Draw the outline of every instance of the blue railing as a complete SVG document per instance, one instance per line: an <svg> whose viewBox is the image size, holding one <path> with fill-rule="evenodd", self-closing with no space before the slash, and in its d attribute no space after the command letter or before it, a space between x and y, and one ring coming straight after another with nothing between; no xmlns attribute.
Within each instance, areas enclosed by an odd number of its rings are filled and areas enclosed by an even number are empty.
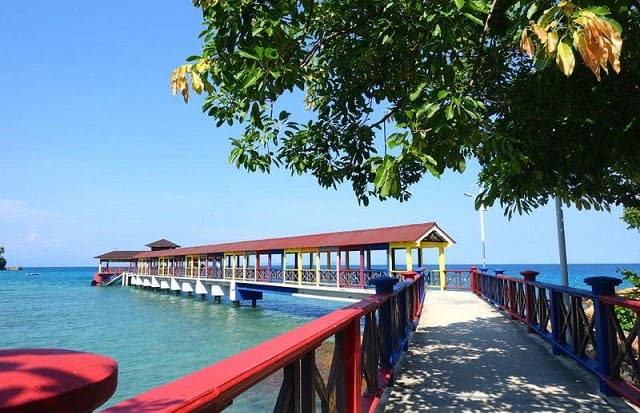
<svg viewBox="0 0 640 413"><path fill-rule="evenodd" d="M640 352L637 334L640 330L640 301L617 296L614 289L622 280L609 277L594 277L583 280L592 287L591 291L534 281L539 273L532 271L522 271L523 279L504 275L483 273L472 267L471 276L473 292L502 310L512 318L520 321L526 325L529 332L538 334L550 343L554 354L563 354L571 358L598 377L601 391L607 395L620 395L640 406ZM619 314L622 309L632 314L630 328L623 323Z"/></svg>

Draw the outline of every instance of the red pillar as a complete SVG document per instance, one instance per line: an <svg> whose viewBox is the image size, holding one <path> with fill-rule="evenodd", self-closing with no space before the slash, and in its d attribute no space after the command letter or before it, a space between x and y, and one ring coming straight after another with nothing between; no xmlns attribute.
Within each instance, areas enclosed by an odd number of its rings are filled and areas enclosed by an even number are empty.
<svg viewBox="0 0 640 413"><path fill-rule="evenodd" d="M533 317L533 313L535 310L535 287L526 283L525 284L526 312L526 317L527 329L529 333L535 332L529 327L532 323ZM536 277L539 273L535 271L530 270L526 270L519 273L522 275L526 282L531 281L535 283Z"/></svg>
<svg viewBox="0 0 640 413"><path fill-rule="evenodd" d="M345 330L345 347L343 353L343 358L345 375L344 379L345 383L345 406L347 412L357 413L361 412L362 383L361 358L360 318L358 318L348 325Z"/></svg>

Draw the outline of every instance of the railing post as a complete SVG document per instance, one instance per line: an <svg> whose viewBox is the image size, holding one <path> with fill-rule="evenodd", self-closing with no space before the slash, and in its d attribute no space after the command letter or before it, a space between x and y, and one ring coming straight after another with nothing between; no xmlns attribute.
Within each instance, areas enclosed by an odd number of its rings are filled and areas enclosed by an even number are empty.
<svg viewBox="0 0 640 413"><path fill-rule="evenodd" d="M563 293L552 289L550 292L550 318L552 333L552 352L556 355L561 354L560 345L565 343L565 338L560 335L561 326L563 320L561 320L562 314L560 309L563 304Z"/></svg>
<svg viewBox="0 0 640 413"><path fill-rule="evenodd" d="M617 345L616 338L616 331L610 324L608 315L608 311L612 311L609 305L601 302L598 296L611 296L615 295L615 286L621 283L620 279L609 277L591 277L584 279L585 283L591 286L593 295L595 336L596 346L597 367L599 375L600 391L604 394L610 396L618 395L612 388L608 386L605 379L611 376L612 352Z"/></svg>
<svg viewBox="0 0 640 413"><path fill-rule="evenodd" d="M471 289L474 294L479 295L476 280L476 272L477 268L475 266L471 266L470 269L471 285Z"/></svg>
<svg viewBox="0 0 640 413"><path fill-rule="evenodd" d="M508 307L510 315L510 319L512 320L516 319L514 315L516 311L516 288L515 281L511 278L509 278L507 282L508 286L509 303Z"/></svg>
<svg viewBox="0 0 640 413"><path fill-rule="evenodd" d="M360 318L352 322L346 327L345 332L344 350L342 354L344 365L345 402L346 412L360 413L361 409L362 374L361 365L361 353Z"/></svg>
<svg viewBox="0 0 640 413"><path fill-rule="evenodd" d="M540 273L532 270L525 270L520 273L526 281L525 286L525 299L526 317L527 329L528 333L533 333L534 331L531 327L533 319L533 312L535 309L535 287L529 284L528 282L536 282L536 277Z"/></svg>
<svg viewBox="0 0 640 413"><path fill-rule="evenodd" d="M381 367L385 370L390 370L393 366L393 339L392 332L393 326L392 322L391 305L390 300L386 300L379 309L380 313L380 327L382 330L382 354ZM399 281L398 278L392 277L379 277L371 280L370 284L374 285L376 289L376 294L380 295L384 295L392 293L394 289L394 285Z"/></svg>
<svg viewBox="0 0 640 413"><path fill-rule="evenodd" d="M496 304L500 307L504 309L505 305L503 297L503 281L497 276L505 274L503 269L496 269L494 270L493 270L496 276L495 278L496 288L495 287L496 295Z"/></svg>
<svg viewBox="0 0 640 413"><path fill-rule="evenodd" d="M405 314L407 325L407 334L410 325L412 330L415 330L415 326L414 321L416 318L416 309L417 303L419 299L419 293L415 286L410 289L407 288L406 294L412 294L412 299L411 301L413 304L412 308L408 309L409 314ZM414 271L406 271L401 273L405 281L414 281L415 284L419 278L419 274ZM406 303L405 306L406 309Z"/></svg>
<svg viewBox="0 0 640 413"><path fill-rule="evenodd" d="M488 292L486 291L490 290L488 283L491 280L487 277L484 277L483 274L487 274L488 268L484 267L479 268L479 272L480 270L479 279L481 283L480 287L481 291L481 296L485 297L483 298L488 298Z"/></svg>

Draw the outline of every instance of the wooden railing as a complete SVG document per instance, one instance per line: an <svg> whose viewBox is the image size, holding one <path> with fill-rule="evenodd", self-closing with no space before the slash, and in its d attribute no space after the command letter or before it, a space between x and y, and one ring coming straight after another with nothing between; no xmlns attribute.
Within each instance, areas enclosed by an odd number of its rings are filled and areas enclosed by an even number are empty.
<svg viewBox="0 0 640 413"><path fill-rule="evenodd" d="M475 293L501 309L513 319L518 320L526 326L529 332L538 334L550 343L554 354L566 354L599 378L601 391L607 395L619 395L640 406L640 350L638 342L638 333L640 329L640 301L616 296L614 289L622 280L609 277L594 277L583 280L592 287L591 291L535 281L538 272L522 271L523 278L483 273L472 269L472 288ZM625 309L632 314L632 328L625 329L617 310Z"/></svg>
<svg viewBox="0 0 640 413"><path fill-rule="evenodd" d="M182 378L121 402L105 411L111 413L134 412L219 412L231 405L235 399L253 386L280 370L283 378L273 412L314 411L318 403L322 412L336 411L356 413L373 412L379 403L384 388L388 385L401 352L406 349L410 334L415 328L421 314L425 294L424 277L413 273L393 288L398 279L383 277L376 285L376 294L348 307L337 310L293 330ZM335 342L328 377L323 377L315 363L315 350L327 340ZM364 327L361 333L361 321L364 317Z"/></svg>
<svg viewBox="0 0 640 413"><path fill-rule="evenodd" d="M340 275L338 284L338 269L317 269L305 268L301 270L289 268L285 270L262 268L257 269L251 268L244 269L238 268L234 270L230 268L221 269L205 268L169 268L160 268L160 272L153 269L135 270L131 272L140 275L151 275L170 276L190 278L199 278L252 281L289 284L316 285L326 287L357 288L368 288L370 279L387 276L389 272L385 269L340 269ZM421 269L417 272L424 272L427 286L433 288L443 288L453 290L472 290L471 269L447 269L443 271ZM402 280L402 272L392 272L392 276ZM444 285L440 280L444 273Z"/></svg>

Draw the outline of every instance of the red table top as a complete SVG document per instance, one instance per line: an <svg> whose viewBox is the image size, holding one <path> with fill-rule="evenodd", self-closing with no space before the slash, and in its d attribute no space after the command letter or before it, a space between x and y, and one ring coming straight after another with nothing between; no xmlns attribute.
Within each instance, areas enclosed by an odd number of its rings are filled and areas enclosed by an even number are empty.
<svg viewBox="0 0 640 413"><path fill-rule="evenodd" d="M14 349L12 350L0 350L0 413L34 412L80 412L93 410L108 400L115 391L117 384L117 362L110 358L96 354L58 349Z"/></svg>

